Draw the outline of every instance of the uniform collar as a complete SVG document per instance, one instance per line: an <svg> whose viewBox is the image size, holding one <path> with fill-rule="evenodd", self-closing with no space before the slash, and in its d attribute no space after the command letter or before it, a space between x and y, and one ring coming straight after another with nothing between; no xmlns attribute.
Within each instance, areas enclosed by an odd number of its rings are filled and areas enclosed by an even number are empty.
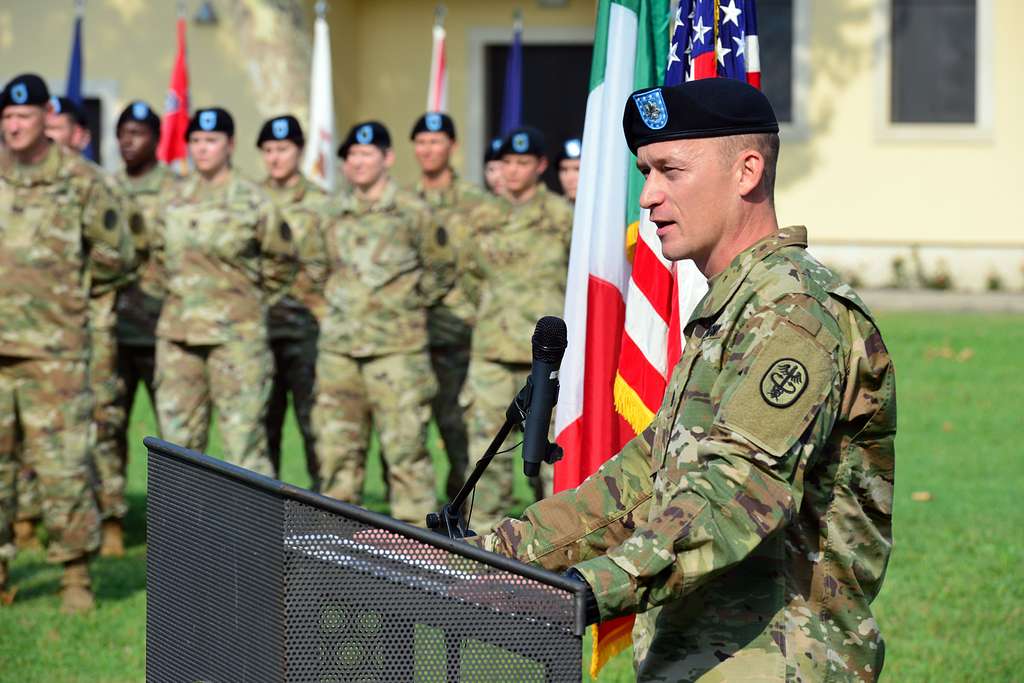
<svg viewBox="0 0 1024 683"><path fill-rule="evenodd" d="M142 176L138 177L129 176L123 169L117 172L117 177L120 183L128 187L134 192L140 194L155 194L160 191L167 177L171 172L166 165L159 163Z"/></svg>
<svg viewBox="0 0 1024 683"><path fill-rule="evenodd" d="M755 265L783 247L796 246L807 248L807 232L804 226L789 226L760 240L736 256L727 268L709 281L709 290L691 317L690 321L711 317L719 313L731 299L741 284L747 277Z"/></svg>
<svg viewBox="0 0 1024 683"><path fill-rule="evenodd" d="M344 199L343 206L345 212L358 214L376 212L384 212L394 207L396 195L398 190L397 185L393 179L389 179L379 199L372 203L359 199L356 195L355 190Z"/></svg>
<svg viewBox="0 0 1024 683"><path fill-rule="evenodd" d="M457 171L449 167L451 175L451 181L449 185L442 189L425 189L422 179L418 180L415 186L415 193L421 198L431 203L435 203L443 205L454 203L457 198L458 186L460 181Z"/></svg>
<svg viewBox="0 0 1024 683"><path fill-rule="evenodd" d="M542 202L549 192L546 185L543 180L539 180L537 188L533 196L525 202L517 203L505 198L512 207L517 208L525 208Z"/></svg>
<svg viewBox="0 0 1024 683"><path fill-rule="evenodd" d="M275 201L284 204L297 204L302 202L306 195L312 189L312 184L303 174L298 173L298 181L294 186L282 188L277 187L268 177L264 182L263 187L268 192Z"/></svg>
<svg viewBox="0 0 1024 683"><path fill-rule="evenodd" d="M61 167L64 156L68 153L61 149L60 145L51 143L47 152L41 161L36 164L30 165L21 164L16 159L12 160L7 176L12 184L26 187L38 184L47 184L53 182L57 177Z"/></svg>

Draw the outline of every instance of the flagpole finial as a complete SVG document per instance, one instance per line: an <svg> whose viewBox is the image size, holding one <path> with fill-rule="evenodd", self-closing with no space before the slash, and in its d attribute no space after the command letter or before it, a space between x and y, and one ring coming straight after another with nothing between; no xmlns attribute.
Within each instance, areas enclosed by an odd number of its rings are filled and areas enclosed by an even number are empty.
<svg viewBox="0 0 1024 683"><path fill-rule="evenodd" d="M516 8L513 14L514 29L518 31L522 31L523 27L523 12L521 8Z"/></svg>
<svg viewBox="0 0 1024 683"><path fill-rule="evenodd" d="M322 19L326 17L327 9L327 2L324 0L319 0L315 6L315 11L317 18Z"/></svg>
<svg viewBox="0 0 1024 683"><path fill-rule="evenodd" d="M438 4L435 9L434 16L434 22L436 26L443 26L447 13L447 7L443 4Z"/></svg>
<svg viewBox="0 0 1024 683"><path fill-rule="evenodd" d="M76 17L80 18L84 16L85 6L85 0L75 0L74 6L75 12Z"/></svg>
<svg viewBox="0 0 1024 683"><path fill-rule="evenodd" d="M185 18L187 10L185 0L177 0L177 18Z"/></svg>

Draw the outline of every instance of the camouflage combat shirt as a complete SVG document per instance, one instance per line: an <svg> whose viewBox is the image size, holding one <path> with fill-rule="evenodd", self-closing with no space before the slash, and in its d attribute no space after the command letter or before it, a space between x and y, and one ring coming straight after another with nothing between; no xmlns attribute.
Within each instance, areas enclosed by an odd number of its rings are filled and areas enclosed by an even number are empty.
<svg viewBox="0 0 1024 683"><path fill-rule="evenodd" d="M294 282L285 294L269 310L269 339L302 339L317 333L317 324L312 308L316 308L316 301L322 299L327 270L325 244L322 232L323 214L327 196L321 189L300 174L297 184L291 187L279 188L268 180L263 183L263 188L273 201L290 228L298 259L298 269Z"/></svg>
<svg viewBox="0 0 1024 683"><path fill-rule="evenodd" d="M430 207L433 217L432 229L440 232L427 238L447 241L452 252L451 266L455 267L459 263L458 254L467 248L463 241L468 238L467 232L454 227L455 221L465 216L488 196L484 190L472 183L462 180L452 170L452 181L448 188L440 189L425 189L421 180L415 187L416 194ZM476 303L466 290L464 280L455 273L452 287L447 291L441 300L428 311L428 336L432 347L465 346L469 344L472 327L475 321Z"/></svg>
<svg viewBox="0 0 1024 683"><path fill-rule="evenodd" d="M563 198L550 192L541 184L533 197L521 204L514 204L501 196L488 199L471 212L467 220L470 238L465 240L466 248L459 270L461 284L470 297L479 301L472 343L472 355L508 363L530 363L532 359L531 339L537 320L546 315L563 316L563 311L573 217L571 208Z"/></svg>
<svg viewBox="0 0 1024 683"><path fill-rule="evenodd" d="M167 204L154 236L154 253L160 267L167 272L167 292L157 328L158 337L193 345L213 345L235 341L267 340L267 309L290 285L296 270L296 252L290 226L281 217L270 198L255 184L233 174L222 183L213 186L196 176L185 182L177 196Z"/></svg>
<svg viewBox="0 0 1024 683"><path fill-rule="evenodd" d="M145 347L155 346L156 327L161 309L164 286L164 276L160 272L155 259L150 257L150 235L157 227L157 217L181 185L180 179L166 166L158 164L144 175L137 177L128 176L123 170L115 174L115 180L133 206L127 215L138 261L137 278L118 293L116 308L117 317L116 332L118 343L126 346Z"/></svg>
<svg viewBox="0 0 1024 683"><path fill-rule="evenodd" d="M893 365L873 318L856 293L806 252L806 230L786 228L738 255L727 269L711 280L710 289L685 327L685 347L653 424L579 486L531 506L520 521L506 521L478 543L489 549L559 571L574 565L595 591L602 619L639 612L633 634L639 681L871 681L879 677L885 646L869 605L880 589L891 550L896 406Z"/></svg>
<svg viewBox="0 0 1024 683"><path fill-rule="evenodd" d="M134 267L134 250L119 199L112 192L101 171L76 153L52 143L44 158L37 165L23 165L10 158L0 165L0 321L0 355L17 357L85 359L89 357L90 310L97 299L110 298L114 289L124 284Z"/></svg>
<svg viewBox="0 0 1024 683"><path fill-rule="evenodd" d="M369 204L353 194L335 201L328 210L330 216L324 228L329 268L325 290L326 306L320 315L320 348L357 357L367 357L422 350L427 346L426 309L437 301L452 283L442 276L454 270L437 262L450 258L450 252L437 238L427 206L410 193L401 190L391 181L378 200Z"/></svg>

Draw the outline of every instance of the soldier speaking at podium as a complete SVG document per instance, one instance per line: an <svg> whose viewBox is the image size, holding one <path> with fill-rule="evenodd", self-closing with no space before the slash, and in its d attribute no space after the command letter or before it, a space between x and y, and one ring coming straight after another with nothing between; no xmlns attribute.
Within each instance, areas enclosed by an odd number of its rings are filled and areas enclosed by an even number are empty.
<svg viewBox="0 0 1024 683"><path fill-rule="evenodd" d="M890 553L896 411L893 366L872 315L854 290L806 252L807 232L803 227L778 228L773 197L779 142L776 118L768 100L756 89L737 80L711 79L633 93L626 102L623 125L627 141L646 180L640 199L656 226L666 259L692 259L708 279L710 289L685 327L683 352L652 425L578 487L531 505L520 520L504 519L492 534L472 540L487 549L567 574L591 588L590 621L637 613L634 639L638 681L703 681L876 680L884 662L884 643L870 607L881 586Z"/></svg>

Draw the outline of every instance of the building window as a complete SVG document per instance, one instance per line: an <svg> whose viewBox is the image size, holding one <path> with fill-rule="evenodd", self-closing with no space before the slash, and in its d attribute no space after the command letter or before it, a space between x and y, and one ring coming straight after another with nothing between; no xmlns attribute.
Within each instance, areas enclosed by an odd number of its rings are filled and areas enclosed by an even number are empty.
<svg viewBox="0 0 1024 683"><path fill-rule="evenodd" d="M758 32L760 49L762 89L771 102L779 121L785 123L793 123L794 116L794 0L761 0L757 5Z"/></svg>
<svg viewBox="0 0 1024 683"><path fill-rule="evenodd" d="M890 90L890 122L895 123L923 123L972 124L976 122L977 81L977 9L975 0L891 0L890 33L891 67Z"/></svg>

